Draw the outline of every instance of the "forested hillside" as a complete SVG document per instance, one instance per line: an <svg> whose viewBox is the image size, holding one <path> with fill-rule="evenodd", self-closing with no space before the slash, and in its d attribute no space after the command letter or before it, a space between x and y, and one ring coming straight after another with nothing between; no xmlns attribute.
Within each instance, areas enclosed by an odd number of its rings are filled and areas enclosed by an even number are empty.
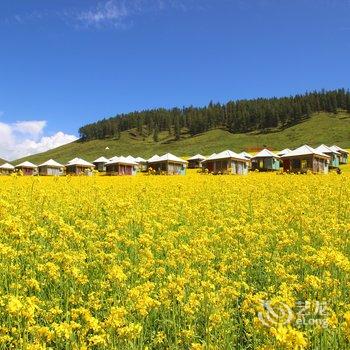
<svg viewBox="0 0 350 350"><path fill-rule="evenodd" d="M277 98L262 98L247 100L230 101L224 104L210 102L207 106L201 108L189 106L184 108L162 109L162 108L122 114L108 119L104 119L84 126L79 129L79 133L82 140L90 140L110 138L118 140L123 131L134 129L138 136L143 138L152 137L155 142L159 141L160 133L165 132L175 140L180 140L182 129L186 128L191 136L199 134L215 128L221 128L233 134L257 131L264 132L278 128L282 130L297 124L309 118L314 113L321 112L336 113L340 109L350 111L350 92L343 89L329 91L317 91L289 97Z"/></svg>
<svg viewBox="0 0 350 350"><path fill-rule="evenodd" d="M44 153L34 155L17 160L16 164L25 160L29 160L37 164L44 162L51 158L63 163L78 156L91 161L103 155L109 158L118 155L126 155L140 156L147 158L155 154L162 154L169 152L182 157L188 157L198 153L205 155L229 149L239 152L244 150L253 152L264 147L268 147L274 150L281 150L286 147L294 148L306 143L312 146L317 146L323 143L330 145L336 144L344 148L350 148L350 114L340 110L336 114L323 112L314 114L303 122L283 130L273 129L268 132L232 133L221 128L214 129L192 137L184 127L181 132L181 139L177 141L166 131L159 132L159 141L155 142L152 135L147 137L137 136L136 129L121 132L118 141L112 138L91 140L85 142L77 141L51 150Z"/></svg>

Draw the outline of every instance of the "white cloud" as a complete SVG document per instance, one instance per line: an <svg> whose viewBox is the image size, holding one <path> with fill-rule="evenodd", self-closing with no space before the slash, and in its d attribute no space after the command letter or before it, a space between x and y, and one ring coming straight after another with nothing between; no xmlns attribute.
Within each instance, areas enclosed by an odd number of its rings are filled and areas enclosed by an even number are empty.
<svg viewBox="0 0 350 350"><path fill-rule="evenodd" d="M46 121L21 121L14 124L13 125L13 130L18 132L24 135L29 135L33 137L37 137L41 135L47 123Z"/></svg>
<svg viewBox="0 0 350 350"><path fill-rule="evenodd" d="M0 150L2 150L2 147L10 145L14 140L14 138L12 134L12 130L10 125L3 123L0 122Z"/></svg>
<svg viewBox="0 0 350 350"><path fill-rule="evenodd" d="M199 10L205 8L205 4L210 0L101 0L91 2L95 5L90 6L83 2L80 6L69 5L59 10L53 11L48 8L29 12L22 12L14 13L8 17L2 17L0 13L0 24L11 25L9 24L25 25L29 22L51 21L57 19L76 29L85 28L104 28L108 27L117 28L128 28L133 25L135 17L149 13L157 14L167 10L173 10L185 12L192 9Z"/></svg>
<svg viewBox="0 0 350 350"><path fill-rule="evenodd" d="M143 15L146 13L158 13L170 9L180 10L184 12L193 9L199 9L203 8L202 0L198 2L195 0L106 0L98 2L98 4L93 7L74 13L73 17L78 23L78 27L86 27L99 28L111 26L119 28L129 27L134 17ZM70 14L68 17L72 17Z"/></svg>
<svg viewBox="0 0 350 350"><path fill-rule="evenodd" d="M98 27L108 25L112 25L116 26L121 25L123 20L129 15L129 10L126 5L124 1L109 0L109 1L100 3L94 8L82 12L77 15L77 20L82 24L86 26L93 26Z"/></svg>
<svg viewBox="0 0 350 350"><path fill-rule="evenodd" d="M46 151L77 140L76 136L63 133L61 131L51 136L44 136L44 129L47 123L46 121L22 121L11 124L3 123L0 122L0 157L8 160L12 160L38 153L44 152Z"/></svg>

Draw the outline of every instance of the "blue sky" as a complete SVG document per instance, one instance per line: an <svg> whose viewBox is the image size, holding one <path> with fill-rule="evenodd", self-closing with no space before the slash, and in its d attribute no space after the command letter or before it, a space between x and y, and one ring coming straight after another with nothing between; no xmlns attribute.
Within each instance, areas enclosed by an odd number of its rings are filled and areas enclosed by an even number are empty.
<svg viewBox="0 0 350 350"><path fill-rule="evenodd" d="M45 150L71 140L78 135L77 129L86 123L119 113L154 107L168 107L188 105L204 105L211 100L224 102L230 99L288 95L315 89L350 88L350 0L109 0L105 1L79 0L1 0L0 6L0 157L10 158Z"/></svg>

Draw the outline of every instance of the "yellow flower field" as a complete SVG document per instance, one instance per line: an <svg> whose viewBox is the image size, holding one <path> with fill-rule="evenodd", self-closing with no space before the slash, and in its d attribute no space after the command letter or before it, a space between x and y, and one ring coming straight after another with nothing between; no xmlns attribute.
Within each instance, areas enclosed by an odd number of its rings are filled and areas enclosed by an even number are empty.
<svg viewBox="0 0 350 350"><path fill-rule="evenodd" d="M350 174L321 176L302 175L251 174L245 177L200 175L193 173L183 177L138 176L134 177L77 177L57 178L1 177L0 185L0 349L294 349L350 349Z"/></svg>

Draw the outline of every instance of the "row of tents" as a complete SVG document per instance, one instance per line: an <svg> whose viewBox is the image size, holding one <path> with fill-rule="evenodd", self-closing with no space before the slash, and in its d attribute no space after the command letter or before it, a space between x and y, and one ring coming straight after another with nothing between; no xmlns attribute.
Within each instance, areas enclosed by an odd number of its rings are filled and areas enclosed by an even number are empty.
<svg viewBox="0 0 350 350"><path fill-rule="evenodd" d="M282 167L284 172L301 173L311 172L316 173L328 173L329 169L338 169L340 164L346 164L348 161L349 152L335 145L329 147L323 144L316 148L313 148L307 145L304 145L293 150L289 149L285 149L280 152L275 153L267 149L264 149L254 155L244 152L237 154L231 151L225 151L218 154L213 154L207 158L200 155L197 155L189 159L189 167L198 167L205 168L208 172L216 174L221 173L246 174L249 169L260 171L279 171Z"/></svg>
<svg viewBox="0 0 350 350"><path fill-rule="evenodd" d="M93 170L104 172L108 175L134 175L139 171L149 171L158 174L183 175L186 173L186 168L200 168L207 172L215 174L247 174L249 170L266 171L276 171L282 169L286 172L302 173L310 171L314 173L327 173L332 168L339 168L339 164L347 164L349 152L335 145L329 147L323 144L316 148L305 145L293 150L285 149L280 152L275 153L268 149L264 149L254 155L244 152L239 153L229 150L218 153L214 153L208 157L198 154L186 160L169 153L162 156L155 155L147 160L140 157L135 158L131 156L118 156L110 158L100 157L91 163L81 158L75 158L63 165L51 159L39 165L26 161L15 166L7 163L0 166L0 174L8 175L14 172L20 172L24 175L81 175L92 175Z"/></svg>
<svg viewBox="0 0 350 350"><path fill-rule="evenodd" d="M0 166L0 175L8 175L17 172L27 176L32 175L44 175L48 176L71 175L92 175L94 170L104 172L108 175L134 175L139 171L146 171L150 170L156 173L176 174L183 175L185 174L188 162L174 155L168 153L161 156L156 155L147 160L140 157L136 158L129 155L128 157L120 156L116 156L109 159L105 157L100 157L91 163L81 158L75 158L64 165L57 162L51 159L39 165L26 161L14 166L12 164L6 163Z"/></svg>

